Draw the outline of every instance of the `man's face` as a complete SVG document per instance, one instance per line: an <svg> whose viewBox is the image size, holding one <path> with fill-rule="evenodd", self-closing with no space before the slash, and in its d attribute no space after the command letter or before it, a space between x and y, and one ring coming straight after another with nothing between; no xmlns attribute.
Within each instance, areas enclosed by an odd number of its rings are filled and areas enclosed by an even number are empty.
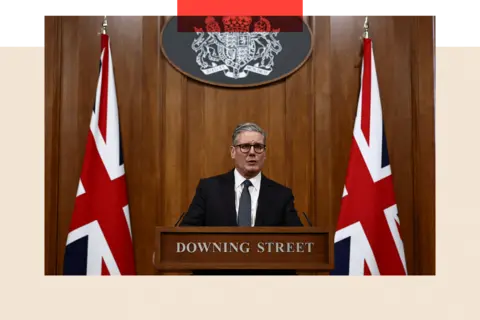
<svg viewBox="0 0 480 320"><path fill-rule="evenodd" d="M263 167L266 156L266 150L258 150L256 151L254 147L250 146L244 146L244 152L242 152L242 148L240 146L245 144L256 145L264 145L264 138L261 133L257 132L244 131L237 136L236 143L237 146L232 146L231 151L231 156L235 162L235 166L240 173L245 177L251 177L255 176L260 172ZM248 148L248 151L245 150Z"/></svg>

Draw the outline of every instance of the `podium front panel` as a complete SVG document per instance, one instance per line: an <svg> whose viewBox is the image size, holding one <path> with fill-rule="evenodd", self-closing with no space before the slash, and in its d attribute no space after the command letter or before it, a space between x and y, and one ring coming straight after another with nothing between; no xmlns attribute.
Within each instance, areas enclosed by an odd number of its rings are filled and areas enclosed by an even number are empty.
<svg viewBox="0 0 480 320"><path fill-rule="evenodd" d="M192 227L166 228L158 227L156 231L156 248L155 265L157 269L165 271L197 270L208 269L281 269L304 270L327 270L333 268L333 241L331 233L322 229L311 227L252 227Z"/></svg>

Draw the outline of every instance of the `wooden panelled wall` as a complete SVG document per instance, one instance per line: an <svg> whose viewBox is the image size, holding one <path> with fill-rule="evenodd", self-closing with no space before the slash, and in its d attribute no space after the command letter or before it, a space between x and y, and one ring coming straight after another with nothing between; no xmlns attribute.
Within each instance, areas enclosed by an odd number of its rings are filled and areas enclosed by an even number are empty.
<svg viewBox="0 0 480 320"><path fill-rule="evenodd" d="M359 89L361 36L364 17L306 17L315 39L312 56L304 66L288 78L264 87L249 89L224 89L197 83L173 69L161 54L160 31L167 17L109 17L109 27L120 114L137 272L143 275L156 274L152 264L152 254L154 247L154 227L158 225L171 226L188 206L200 178L225 172L232 167L229 151L232 130L238 122L257 121L268 133L268 152L264 171L267 176L292 188L296 197L296 206L299 212L306 211L315 226L334 227L337 219L346 171ZM373 40L387 138L409 274L435 275L435 189L434 92L434 19L430 17L370 17L370 35ZM61 274L64 248L76 193L97 81L100 39L97 35L103 17L47 17L45 32L46 129L45 170L46 203L45 212L45 274Z"/></svg>

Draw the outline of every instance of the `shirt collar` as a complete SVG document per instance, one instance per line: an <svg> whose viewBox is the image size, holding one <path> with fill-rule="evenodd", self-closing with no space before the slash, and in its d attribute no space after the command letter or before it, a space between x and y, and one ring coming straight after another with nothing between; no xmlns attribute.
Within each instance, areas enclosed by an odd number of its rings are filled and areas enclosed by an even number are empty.
<svg viewBox="0 0 480 320"><path fill-rule="evenodd" d="M235 184L235 189L241 186L242 184L246 179L239 173L237 169L234 170ZM254 188L258 191L260 187L261 177L261 172L259 172L256 176L248 180L252 181L251 182Z"/></svg>

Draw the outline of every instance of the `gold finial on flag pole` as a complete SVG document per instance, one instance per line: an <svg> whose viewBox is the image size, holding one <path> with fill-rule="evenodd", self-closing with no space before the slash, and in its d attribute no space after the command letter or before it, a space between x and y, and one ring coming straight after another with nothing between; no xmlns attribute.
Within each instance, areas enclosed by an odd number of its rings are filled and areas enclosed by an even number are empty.
<svg viewBox="0 0 480 320"><path fill-rule="evenodd" d="M365 17L364 27L363 38L368 39L369 37L369 25L368 16Z"/></svg>
<svg viewBox="0 0 480 320"><path fill-rule="evenodd" d="M100 34L107 34L107 29L108 25L107 20L107 16L104 16L103 23L102 21L102 26Z"/></svg>
<svg viewBox="0 0 480 320"><path fill-rule="evenodd" d="M369 21L368 16L366 16L364 22L363 28L364 30L362 35L359 39L361 43L359 50L359 60L357 64L356 63L355 68L361 68L362 66L363 59L364 39L368 39L369 37Z"/></svg>

